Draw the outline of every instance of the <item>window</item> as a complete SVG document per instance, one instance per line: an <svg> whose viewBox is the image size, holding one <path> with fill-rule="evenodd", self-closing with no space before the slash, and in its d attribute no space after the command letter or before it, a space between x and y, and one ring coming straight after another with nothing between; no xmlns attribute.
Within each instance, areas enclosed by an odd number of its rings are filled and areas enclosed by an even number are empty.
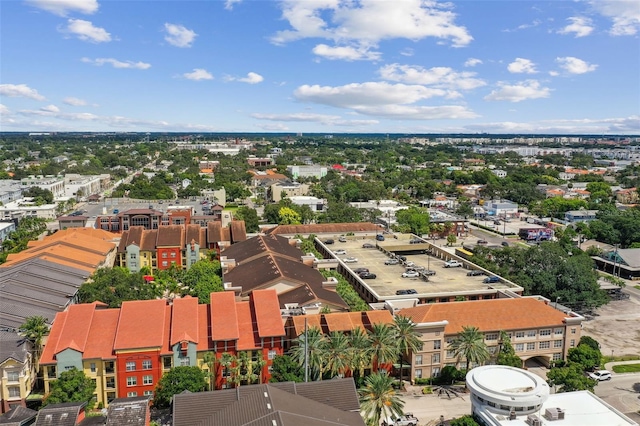
<svg viewBox="0 0 640 426"><path fill-rule="evenodd" d="M162 254L162 258L167 258L168 257L166 252L163 252Z"/></svg>
<svg viewBox="0 0 640 426"><path fill-rule="evenodd" d="M127 397L137 397L137 392L135 391L131 392L129 392L127 393Z"/></svg>
<svg viewBox="0 0 640 426"><path fill-rule="evenodd" d="M571 334L576 334L576 328L571 328Z"/></svg>
<svg viewBox="0 0 640 426"><path fill-rule="evenodd" d="M550 348L550 343L549 341L545 341L543 342L539 342L539 349L546 349Z"/></svg>
<svg viewBox="0 0 640 426"><path fill-rule="evenodd" d="M166 369L170 369L172 366L172 358L170 357L164 357L163 360L163 368Z"/></svg>
<svg viewBox="0 0 640 426"><path fill-rule="evenodd" d="M488 333L490 334L486 334L485 339L491 341L493 341L498 339L498 334L496 333Z"/></svg>
<svg viewBox="0 0 640 426"><path fill-rule="evenodd" d="M446 358L454 358L455 356L455 352L452 350L448 350L446 353Z"/></svg>
<svg viewBox="0 0 640 426"><path fill-rule="evenodd" d="M13 398L18 397L20 397L20 388L18 387L10 387L8 388L9 392L9 397Z"/></svg>
<svg viewBox="0 0 640 426"><path fill-rule="evenodd" d="M105 383L106 388L115 388L115 378L113 377L107 377Z"/></svg>
<svg viewBox="0 0 640 426"><path fill-rule="evenodd" d="M273 360L277 354L277 351L275 350L269 350L268 353L268 360Z"/></svg>
<svg viewBox="0 0 640 426"><path fill-rule="evenodd" d="M175 258L176 257L176 253L174 252L173 252L169 255L171 255L171 258Z"/></svg>
<svg viewBox="0 0 640 426"><path fill-rule="evenodd" d="M423 356L421 355L416 355L415 361L415 365L422 365L423 361Z"/></svg>
<svg viewBox="0 0 640 426"><path fill-rule="evenodd" d="M114 373L114 362L105 362L104 366L105 370L105 373L110 374Z"/></svg>
<svg viewBox="0 0 640 426"><path fill-rule="evenodd" d="M561 360L562 358L562 354L560 353L554 353L553 356L553 360L556 361Z"/></svg>
<svg viewBox="0 0 640 426"><path fill-rule="evenodd" d="M151 375L147 375L143 376L143 384L146 385L152 385L153 383L153 376Z"/></svg>
<svg viewBox="0 0 640 426"><path fill-rule="evenodd" d="M113 401L116 397L116 393L114 392L107 392L107 400L109 403Z"/></svg>
<svg viewBox="0 0 640 426"><path fill-rule="evenodd" d="M184 357L180 358L180 365L183 366L189 366L190 364L190 358L188 357Z"/></svg>
<svg viewBox="0 0 640 426"><path fill-rule="evenodd" d="M433 349L436 350L442 349L441 348L441 341L439 340L435 340L433 343L434 345Z"/></svg>
<svg viewBox="0 0 640 426"><path fill-rule="evenodd" d="M573 339L571 340L570 341L570 347L573 347L571 348L575 347L575 340Z"/></svg>
<svg viewBox="0 0 640 426"><path fill-rule="evenodd" d="M97 369L96 367L96 363L90 363L90 370L92 373L96 373Z"/></svg>
<svg viewBox="0 0 640 426"><path fill-rule="evenodd" d="M527 351L535 350L535 343L533 342L529 342L531 343L527 343Z"/></svg>
<svg viewBox="0 0 640 426"><path fill-rule="evenodd" d="M162 261L162 266L164 266L164 267L168 266L168 262L166 261Z"/></svg>
<svg viewBox="0 0 640 426"><path fill-rule="evenodd" d="M516 352L520 352L524 351L524 343L517 343L515 346L515 350Z"/></svg>
<svg viewBox="0 0 640 426"><path fill-rule="evenodd" d="M531 330L527 331L527 337L536 337L536 331L534 330Z"/></svg>
<svg viewBox="0 0 640 426"><path fill-rule="evenodd" d="M446 343L449 344L453 343L454 339L453 337L447 337L446 339Z"/></svg>
<svg viewBox="0 0 640 426"><path fill-rule="evenodd" d="M420 379L418 378L422 378L422 369L416 369L415 372L415 376L413 377Z"/></svg>
<svg viewBox="0 0 640 426"><path fill-rule="evenodd" d="M495 354L497 351L498 347L496 346L490 346L487 348L489 353L491 354Z"/></svg>
<svg viewBox="0 0 640 426"><path fill-rule="evenodd" d="M440 354L438 353L434 353L436 354L432 354L432 363L440 363Z"/></svg>
<svg viewBox="0 0 640 426"><path fill-rule="evenodd" d="M554 343L554 348L561 348L562 346L563 341L561 340L555 340Z"/></svg>
<svg viewBox="0 0 640 426"><path fill-rule="evenodd" d="M7 371L7 378L8 382L15 382L19 381L19 371Z"/></svg>
<svg viewBox="0 0 640 426"><path fill-rule="evenodd" d="M540 336L550 336L551 334L551 329L543 329L545 330L540 330Z"/></svg>
<svg viewBox="0 0 640 426"><path fill-rule="evenodd" d="M142 363L142 369L145 370L150 370L152 367L152 361L150 360L143 360Z"/></svg>
<svg viewBox="0 0 640 426"><path fill-rule="evenodd" d="M130 259L137 259L137 254L135 253L131 253L130 255Z"/></svg>
<svg viewBox="0 0 640 426"><path fill-rule="evenodd" d="M555 328L554 333L556 335L563 335L563 328Z"/></svg>
<svg viewBox="0 0 640 426"><path fill-rule="evenodd" d="M127 378L127 386L136 386L137 384L137 377L135 376L130 376L128 377Z"/></svg>
<svg viewBox="0 0 640 426"><path fill-rule="evenodd" d="M440 367L434 367L433 370L432 374L434 377L438 377L440 374Z"/></svg>
<svg viewBox="0 0 640 426"><path fill-rule="evenodd" d="M135 371L136 369L136 362L134 361L129 361L131 362L126 362L126 371Z"/></svg>
<svg viewBox="0 0 640 426"><path fill-rule="evenodd" d="M143 392L144 396L153 396L153 391L151 390L146 390Z"/></svg>
<svg viewBox="0 0 640 426"><path fill-rule="evenodd" d="M520 339L520 338L524 338L525 336L525 335L524 331L520 331L515 333L515 338Z"/></svg>

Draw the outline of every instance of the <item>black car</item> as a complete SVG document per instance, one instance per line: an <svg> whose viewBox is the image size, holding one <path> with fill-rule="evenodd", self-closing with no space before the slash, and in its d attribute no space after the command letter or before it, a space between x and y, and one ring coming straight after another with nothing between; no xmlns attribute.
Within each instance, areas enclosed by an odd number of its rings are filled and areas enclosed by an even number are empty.
<svg viewBox="0 0 640 426"><path fill-rule="evenodd" d="M509 247L509 243L505 241L504 241L500 243L502 244L501 245L505 247Z"/></svg>
<svg viewBox="0 0 640 426"><path fill-rule="evenodd" d="M404 295L413 294L417 294L417 291L414 289L406 289L404 290L398 290L396 291L396 295Z"/></svg>
<svg viewBox="0 0 640 426"><path fill-rule="evenodd" d="M467 273L467 276L479 276L484 274L483 271L479 270L472 270Z"/></svg>
<svg viewBox="0 0 640 426"><path fill-rule="evenodd" d="M359 277L362 279L374 279L377 277L376 274L368 272L363 272L359 274Z"/></svg>
<svg viewBox="0 0 640 426"><path fill-rule="evenodd" d="M425 242L420 239L411 239L410 242L410 244L419 244Z"/></svg>
<svg viewBox="0 0 640 426"><path fill-rule="evenodd" d="M432 270L428 270L424 269L426 270L420 271L423 275L430 276L436 275L436 271Z"/></svg>
<svg viewBox="0 0 640 426"><path fill-rule="evenodd" d="M322 242L327 245L334 244L334 240L332 239L327 239Z"/></svg>
<svg viewBox="0 0 640 426"><path fill-rule="evenodd" d="M370 243L364 243L362 246L362 248L375 248L375 245Z"/></svg>
<svg viewBox="0 0 640 426"><path fill-rule="evenodd" d="M357 274L363 273L367 273L369 272L368 268L358 267L360 268L357 268L353 269L353 272Z"/></svg>

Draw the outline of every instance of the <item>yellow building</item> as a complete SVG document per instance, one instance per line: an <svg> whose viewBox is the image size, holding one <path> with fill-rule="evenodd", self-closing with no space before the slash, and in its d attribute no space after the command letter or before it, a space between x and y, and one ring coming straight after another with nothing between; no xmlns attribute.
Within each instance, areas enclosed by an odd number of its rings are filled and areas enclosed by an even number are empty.
<svg viewBox="0 0 640 426"><path fill-rule="evenodd" d="M21 406L26 407L26 399L30 395L36 376L31 351L31 344L22 337L15 333L6 331L0 331L0 412L4 413L17 406Z"/></svg>

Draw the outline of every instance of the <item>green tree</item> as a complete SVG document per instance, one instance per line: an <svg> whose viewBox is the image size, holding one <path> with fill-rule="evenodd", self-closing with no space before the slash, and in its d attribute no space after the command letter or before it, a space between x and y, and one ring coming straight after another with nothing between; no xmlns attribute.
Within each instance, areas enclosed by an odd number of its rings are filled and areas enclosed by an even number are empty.
<svg viewBox="0 0 640 426"><path fill-rule="evenodd" d="M394 326L386 323L377 323L372 325L372 327L369 331L369 335L371 343L371 354L374 371L377 371L383 365L395 362L398 358L400 350L396 340L396 331Z"/></svg>
<svg viewBox="0 0 640 426"><path fill-rule="evenodd" d="M363 417L368 426L378 426L382 420L392 416L398 417L403 415L404 402L397 394L393 387L393 379L385 373L373 373L366 378L364 387L359 390L360 405Z"/></svg>
<svg viewBox="0 0 640 426"><path fill-rule="evenodd" d="M304 374L303 367L292 359L289 355L276 355L272 362L271 382L288 382L286 381L300 382L304 382Z"/></svg>
<svg viewBox="0 0 640 426"><path fill-rule="evenodd" d="M511 342L509 335L504 330L500 332L500 344L496 362L499 365L504 365L522 368L523 363L521 358L517 356Z"/></svg>
<svg viewBox="0 0 640 426"><path fill-rule="evenodd" d="M448 234L450 235L447 235L447 245L450 246L454 245L456 243L457 239L456 235L452 234Z"/></svg>
<svg viewBox="0 0 640 426"><path fill-rule="evenodd" d="M196 366L178 366L173 368L163 375L159 381L155 389L154 406L161 408L165 408L169 406L172 396L178 394L186 390L190 392L201 392L207 389L206 373Z"/></svg>
<svg viewBox="0 0 640 426"><path fill-rule="evenodd" d="M370 366L372 362L371 345L371 340L369 334L365 329L358 327L349 334L349 351L348 349L349 359L348 363L355 377L356 381L364 376L365 369Z"/></svg>
<svg viewBox="0 0 640 426"><path fill-rule="evenodd" d="M215 372L215 364L218 363L214 352L208 351L203 354L203 364L207 366L207 371L205 371L208 383L208 390L214 390Z"/></svg>
<svg viewBox="0 0 640 426"><path fill-rule="evenodd" d="M484 337L477 327L469 326L463 326L463 330L454 340L451 345L451 349L454 351L454 355L459 359L464 358L466 361L466 366L465 370L469 372L469 368L472 363L478 364L482 364L489 359L490 355L487 347L484 341Z"/></svg>
<svg viewBox="0 0 640 426"><path fill-rule="evenodd" d="M581 366L582 370L591 370L598 367L602 360L601 350L592 348L589 344L578 344L577 347L569 349L567 359L570 362Z"/></svg>
<svg viewBox="0 0 640 426"><path fill-rule="evenodd" d="M188 293L194 297L198 297L199 303L209 303L211 292L219 292L224 290L222 283L220 262L207 260L199 260L192 265L184 274L182 279L182 283L189 288Z"/></svg>
<svg viewBox="0 0 640 426"><path fill-rule="evenodd" d="M403 383L403 367L404 357L422 350L423 343L420 339L421 333L416 330L416 324L408 317L400 315L394 316L395 339L398 346L400 365L400 382Z"/></svg>
<svg viewBox="0 0 640 426"><path fill-rule="evenodd" d="M42 349L43 338L49 333L49 327L46 318L39 316L32 316L26 318L25 322L19 327L19 333L32 343L34 348L34 357L36 364L36 369L39 362L40 356Z"/></svg>
<svg viewBox="0 0 640 426"><path fill-rule="evenodd" d="M244 220L245 224L246 231L250 233L254 233L259 231L259 218L255 209L244 206L240 206L236 211L233 218L240 220Z"/></svg>
<svg viewBox="0 0 640 426"><path fill-rule="evenodd" d="M557 392L569 392L581 390L588 390L592 392L597 384L596 380L590 378L585 375L581 365L577 364L568 364L567 366L551 368L547 373L547 380L550 385L557 387Z"/></svg>
<svg viewBox="0 0 640 426"><path fill-rule="evenodd" d="M314 380L321 380L325 367L327 339L319 328L315 327L310 327L297 338L295 339L293 348L291 350L291 358L303 367L305 364L306 358L308 358L309 379Z"/></svg>
<svg viewBox="0 0 640 426"><path fill-rule="evenodd" d="M278 212L279 216L279 224L284 225L294 225L301 224L301 218L299 214L293 209L289 207L281 207Z"/></svg>
<svg viewBox="0 0 640 426"><path fill-rule="evenodd" d="M595 350L600 351L600 344L593 338L589 336L583 335L580 339L578 345L586 345L590 347Z"/></svg>
<svg viewBox="0 0 640 426"><path fill-rule="evenodd" d="M33 197L34 201L37 205L48 204L52 204L54 198L53 194L50 190L41 188L36 186L31 186L21 194L25 197Z"/></svg>
<svg viewBox="0 0 640 426"><path fill-rule="evenodd" d="M50 382L50 393L46 395L43 401L43 406L60 403L69 402L87 402L90 407L92 406L92 400L96 387L96 385L91 378L87 377L83 371L73 368L61 373L58 379Z"/></svg>
<svg viewBox="0 0 640 426"><path fill-rule="evenodd" d="M95 301L100 301L107 304L112 308L120 307L123 301L134 300L149 300L158 298L162 295L163 290L157 283L151 282L147 282L143 277L142 273L131 273L125 268L115 267L113 268L100 268L92 275L91 280L83 284L79 289L77 295L79 303L91 303Z"/></svg>
<svg viewBox="0 0 640 426"><path fill-rule="evenodd" d="M399 210L396 215L399 231L404 232L410 232L417 235L422 235L428 232L430 219L428 212L424 209L413 207L407 209Z"/></svg>
<svg viewBox="0 0 640 426"><path fill-rule="evenodd" d="M449 423L450 426L480 426L480 424L475 421L472 415L466 415L459 418L451 420Z"/></svg>
<svg viewBox="0 0 640 426"><path fill-rule="evenodd" d="M349 340L343 331L333 331L328 337L325 352L326 363L325 370L330 373L332 377L339 376L343 376L349 368Z"/></svg>

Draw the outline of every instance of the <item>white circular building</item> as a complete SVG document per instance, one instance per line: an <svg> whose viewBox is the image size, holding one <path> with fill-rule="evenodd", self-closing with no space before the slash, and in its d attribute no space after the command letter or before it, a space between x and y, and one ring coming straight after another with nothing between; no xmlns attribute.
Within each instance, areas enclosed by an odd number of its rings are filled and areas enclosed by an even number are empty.
<svg viewBox="0 0 640 426"><path fill-rule="evenodd" d="M515 415L519 416L537 412L550 395L549 385L540 377L525 370L513 367L496 365L490 365L473 368L466 376L466 382L471 394L473 413L488 411L508 417Z"/></svg>

